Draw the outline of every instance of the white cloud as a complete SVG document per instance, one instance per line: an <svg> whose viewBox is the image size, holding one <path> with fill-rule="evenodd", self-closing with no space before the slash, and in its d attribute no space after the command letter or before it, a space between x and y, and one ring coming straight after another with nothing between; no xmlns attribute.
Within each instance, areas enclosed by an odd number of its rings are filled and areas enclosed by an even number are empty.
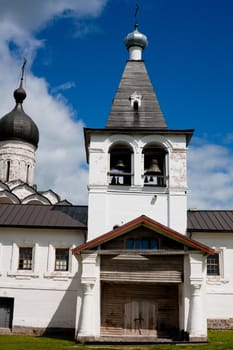
<svg viewBox="0 0 233 350"><path fill-rule="evenodd" d="M49 83L44 79L34 76L27 65L26 85L27 97L24 103L25 112L31 116L38 126L40 133L40 140L37 155L36 181L39 190L46 190L50 188L58 193L62 199L66 198L75 204L82 204L87 202L87 183L88 173L84 151L83 136L83 122L77 118L72 108L60 93L64 90L74 86L73 82L64 82L58 87L50 88L54 95L49 94ZM32 65L38 49L44 42L36 39L34 34L53 20L66 16L80 19L99 16L108 0L42 0L38 1L24 0L17 1L13 0L0 0L0 69L1 73L0 82L0 95L1 99L0 110L0 116L6 114L14 107L13 92L17 85L20 76L19 68L22 62L24 55Z"/></svg>
<svg viewBox="0 0 233 350"><path fill-rule="evenodd" d="M81 39L85 37L89 34L95 32L93 33L100 32L100 29L95 25L88 23L90 22L84 21L79 21L75 23L75 30L73 36L76 38L81 38Z"/></svg>
<svg viewBox="0 0 233 350"><path fill-rule="evenodd" d="M107 0L42 0L38 1L24 0L17 1L13 0L0 0L0 5L1 9L0 16L0 22L12 23L14 28L24 28L25 31L31 33L40 29L50 21L57 17L66 16L78 18L95 17L100 14L107 2Z"/></svg>
<svg viewBox="0 0 233 350"><path fill-rule="evenodd" d="M73 114L74 113L69 105L64 103L64 99L55 98L49 95L46 83L44 79L40 79L31 76L28 80L28 99L27 112L32 115L34 120L37 124L40 131L40 140L37 155L37 181L39 188L46 189L50 187L64 198L64 197L75 203L84 203L87 199L87 171L84 167L85 159L83 137L83 125L82 121L74 121ZM76 183L76 189L71 189L70 183ZM79 177L85 172L86 176Z"/></svg>
<svg viewBox="0 0 233 350"><path fill-rule="evenodd" d="M66 82L64 83L59 85L51 88L51 93L55 94L56 93L74 88L77 85L73 82Z"/></svg>
<svg viewBox="0 0 233 350"><path fill-rule="evenodd" d="M39 190L46 190L50 188L56 191L62 198L66 198L74 203L82 204L87 202L87 180L88 174L84 152L83 137L83 124L81 120L75 122L75 113L72 108L61 94L66 89L73 87L74 82L62 82L61 86L51 87L45 79L34 76L27 64L26 87L28 96L24 104L24 109L36 122L40 131L40 141L37 153L37 161L36 180ZM86 27L88 18L98 16L106 4L108 0L42 0L38 1L24 0L17 1L13 0L0 0L0 73L0 116L9 112L14 106L14 101L12 95L20 76L19 71L24 55L32 63L35 58L38 48L42 46L43 42L36 39L35 33L55 19L66 16L75 18L74 27L74 36L80 37L96 28ZM195 139L188 152L189 207L196 207L200 209L214 209L233 208L233 197L230 190L233 186L233 174L232 155L226 147L204 143ZM227 142L232 142L232 134L225 137Z"/></svg>
<svg viewBox="0 0 233 350"><path fill-rule="evenodd" d="M190 208L205 209L232 209L233 205L233 197L231 189L233 188L233 172L232 155L229 149L223 146L212 144L202 143L197 139L193 146L191 146L188 152L188 171L189 199L188 204Z"/></svg>

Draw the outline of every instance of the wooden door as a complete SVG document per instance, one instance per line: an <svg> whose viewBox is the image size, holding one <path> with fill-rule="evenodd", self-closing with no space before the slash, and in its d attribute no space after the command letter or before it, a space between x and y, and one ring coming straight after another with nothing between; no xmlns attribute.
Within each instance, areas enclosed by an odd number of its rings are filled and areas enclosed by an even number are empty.
<svg viewBox="0 0 233 350"><path fill-rule="evenodd" d="M13 305L14 299L12 298L0 298L0 328L12 328L13 309Z"/></svg>
<svg viewBox="0 0 233 350"><path fill-rule="evenodd" d="M169 338L179 326L178 297L178 285L169 284L120 284L102 283L101 294L101 336L130 336L135 335L135 339L139 336L158 337L165 337Z"/></svg>
<svg viewBox="0 0 233 350"><path fill-rule="evenodd" d="M134 300L124 305L124 331L125 335L132 335L157 336L157 306L154 302L143 300Z"/></svg>

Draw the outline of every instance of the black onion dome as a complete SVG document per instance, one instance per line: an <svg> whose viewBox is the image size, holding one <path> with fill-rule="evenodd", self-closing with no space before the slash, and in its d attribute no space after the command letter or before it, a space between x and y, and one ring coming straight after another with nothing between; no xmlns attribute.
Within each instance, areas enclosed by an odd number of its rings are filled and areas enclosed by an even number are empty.
<svg viewBox="0 0 233 350"><path fill-rule="evenodd" d="M23 102L26 97L26 93L24 89L20 86L19 88L14 91L14 96L16 103L16 105L12 111L4 116L0 120L0 141L13 140L20 140L25 141L37 147L39 140L39 131L36 125L32 119L24 112L22 105Z"/></svg>

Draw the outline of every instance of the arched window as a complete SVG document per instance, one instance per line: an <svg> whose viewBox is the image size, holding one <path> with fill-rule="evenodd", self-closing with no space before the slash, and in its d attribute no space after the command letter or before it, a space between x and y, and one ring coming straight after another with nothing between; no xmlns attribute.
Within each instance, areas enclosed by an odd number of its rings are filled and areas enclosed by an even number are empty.
<svg viewBox="0 0 233 350"><path fill-rule="evenodd" d="M165 157L166 153L167 153L165 149L159 145L155 144L151 144L146 146L145 146L143 150L144 158L144 186L159 186L161 187L166 186L166 170Z"/></svg>
<svg viewBox="0 0 233 350"><path fill-rule="evenodd" d="M6 172L6 182L8 182L10 178L10 162L8 159L7 163Z"/></svg>
<svg viewBox="0 0 233 350"><path fill-rule="evenodd" d="M121 143L118 143L113 145L110 149L109 154L110 152L110 163L109 180L109 184L112 185L121 185L130 186L132 181L132 160L131 161L132 155L132 150L129 145Z"/></svg>
<svg viewBox="0 0 233 350"><path fill-rule="evenodd" d="M29 181L29 175L30 169L30 165L27 165L27 169L26 178L26 182L28 185Z"/></svg>

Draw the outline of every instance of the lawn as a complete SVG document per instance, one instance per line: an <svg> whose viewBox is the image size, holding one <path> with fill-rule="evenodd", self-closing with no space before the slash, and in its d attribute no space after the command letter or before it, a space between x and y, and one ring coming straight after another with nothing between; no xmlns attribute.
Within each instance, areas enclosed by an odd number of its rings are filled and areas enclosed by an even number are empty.
<svg viewBox="0 0 233 350"><path fill-rule="evenodd" d="M209 344L177 345L151 345L125 346L121 345L117 346L89 345L82 345L76 344L73 340L65 339L59 339L47 337L26 336L6 335L0 335L0 350L69 350L91 350L89 349L102 350L106 349L113 350L181 350L185 349L190 350L190 349L201 350L233 350L233 331L209 331Z"/></svg>

